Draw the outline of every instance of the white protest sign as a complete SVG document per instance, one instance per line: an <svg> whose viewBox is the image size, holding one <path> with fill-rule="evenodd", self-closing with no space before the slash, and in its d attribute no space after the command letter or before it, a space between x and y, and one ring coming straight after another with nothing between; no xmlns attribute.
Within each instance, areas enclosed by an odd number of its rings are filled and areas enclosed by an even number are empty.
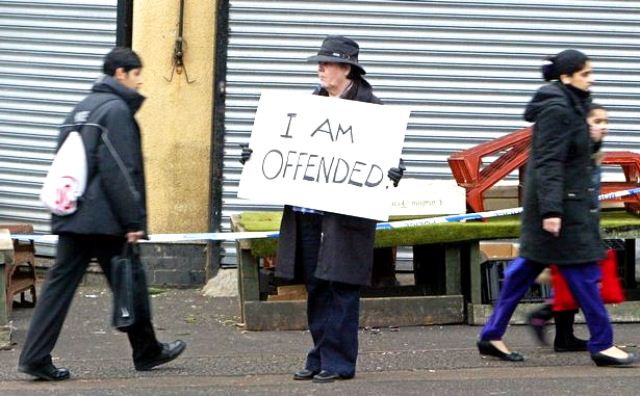
<svg viewBox="0 0 640 396"><path fill-rule="evenodd" d="M266 91L262 93L255 118L249 146L253 151L251 158L244 166L237 197L264 203L285 204L386 221L391 207L391 197L389 189L393 188L392 183L387 177L388 169L398 165L410 112L407 107L379 105L299 93Z"/></svg>
<svg viewBox="0 0 640 396"><path fill-rule="evenodd" d="M393 189L392 196L392 208L390 214L398 216L425 215L442 215L466 213L466 192L464 188L458 186L456 182L452 180L433 180L403 179L397 188Z"/></svg>

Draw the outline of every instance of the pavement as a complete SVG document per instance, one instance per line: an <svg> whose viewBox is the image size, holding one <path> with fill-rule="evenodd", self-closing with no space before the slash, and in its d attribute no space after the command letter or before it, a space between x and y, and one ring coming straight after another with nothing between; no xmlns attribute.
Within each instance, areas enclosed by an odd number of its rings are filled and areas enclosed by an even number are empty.
<svg viewBox="0 0 640 396"><path fill-rule="evenodd" d="M71 369L72 379L56 383L37 381L17 372L17 361L33 309L16 307L12 314L14 344L12 350L0 350L0 395L324 395L606 395L636 395L640 386L640 366L629 368L597 368L586 353L555 353L552 348L536 345L526 326L511 326L504 340L513 348L526 354L526 362L513 363L480 357L474 345L480 328L466 325L370 328L360 330L360 352L355 379L327 384L314 384L307 381L292 381L292 373L303 367L305 355L312 342L308 331L248 332L240 322L238 298L205 297L196 289L169 289L151 297L158 338L163 342L180 338L188 343L187 349L179 359L148 372L134 371L126 336L110 327L111 294L102 287L83 286L78 291L54 353L54 364ZM616 343L637 352L640 339L640 324L615 324ZM587 330L584 325L577 325L577 334L586 338Z"/></svg>

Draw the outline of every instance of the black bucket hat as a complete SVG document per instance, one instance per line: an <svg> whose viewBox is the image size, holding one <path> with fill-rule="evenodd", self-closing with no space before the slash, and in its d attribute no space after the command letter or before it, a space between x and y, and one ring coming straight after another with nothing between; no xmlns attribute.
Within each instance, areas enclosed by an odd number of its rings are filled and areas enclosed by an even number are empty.
<svg viewBox="0 0 640 396"><path fill-rule="evenodd" d="M354 40L341 36L332 35L326 37L323 42L321 47L318 52L317 55L307 58L307 61L312 62L320 62L343 63L349 64L355 67L362 75L366 74L364 68L358 63L359 45Z"/></svg>

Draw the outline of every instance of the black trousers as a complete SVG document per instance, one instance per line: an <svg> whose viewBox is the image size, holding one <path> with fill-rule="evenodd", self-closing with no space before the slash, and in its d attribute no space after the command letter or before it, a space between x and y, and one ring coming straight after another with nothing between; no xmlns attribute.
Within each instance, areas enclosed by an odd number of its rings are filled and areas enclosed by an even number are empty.
<svg viewBox="0 0 640 396"><path fill-rule="evenodd" d="M111 286L111 258L121 253L125 242L125 238L103 235L88 235L66 234L59 236L56 261L53 267L49 270L33 314L23 349L20 356L20 365L39 365L51 363L51 353L58 339L73 298L91 259L96 257ZM141 362L158 354L161 350L161 344L157 341L151 320L149 297L143 268L134 269L134 282L136 293L135 313L137 322L126 330L133 352L133 362Z"/></svg>
<svg viewBox="0 0 640 396"><path fill-rule="evenodd" d="M346 378L355 376L358 346L359 308L361 286L339 282L322 280L315 277L321 240L321 234L322 216L315 214L307 214L297 213L297 259L304 269L306 289L308 293L307 306L308 325L313 341L313 348L308 352L305 368L312 371L325 370L336 373Z"/></svg>

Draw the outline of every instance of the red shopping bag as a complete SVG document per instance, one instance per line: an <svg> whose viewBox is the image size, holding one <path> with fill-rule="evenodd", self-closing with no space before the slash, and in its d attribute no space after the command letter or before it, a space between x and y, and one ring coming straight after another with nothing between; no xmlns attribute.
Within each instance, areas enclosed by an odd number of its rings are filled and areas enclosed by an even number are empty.
<svg viewBox="0 0 640 396"><path fill-rule="evenodd" d="M620 281L617 274L617 259L615 249L608 249L606 258L600 261L602 276L600 286L600 290L604 303L610 303L615 304L624 302L624 292ZM578 309L578 305L575 301L571 292L564 278L556 265L551 265L551 279L554 295L553 310L557 311Z"/></svg>

